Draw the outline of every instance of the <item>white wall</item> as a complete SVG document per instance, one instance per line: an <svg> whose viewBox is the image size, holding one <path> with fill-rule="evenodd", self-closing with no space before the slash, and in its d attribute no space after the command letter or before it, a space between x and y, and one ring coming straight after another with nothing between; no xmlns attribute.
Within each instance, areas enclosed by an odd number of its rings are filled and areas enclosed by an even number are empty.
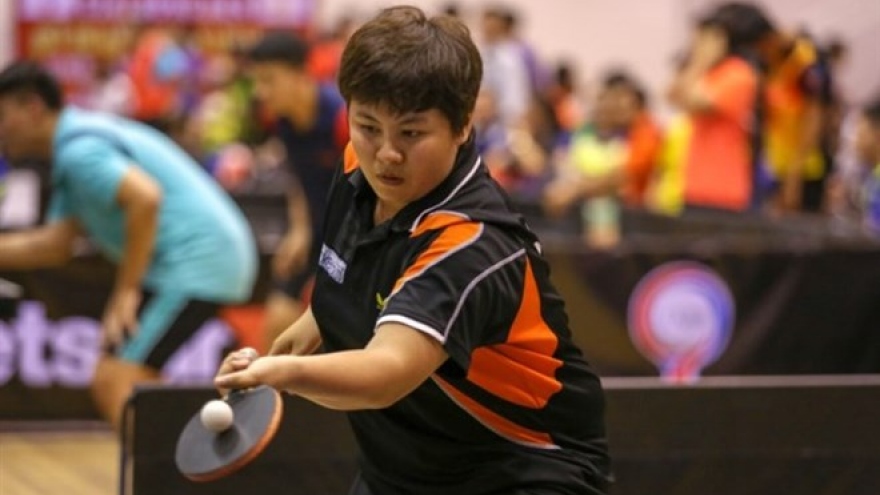
<svg viewBox="0 0 880 495"><path fill-rule="evenodd" d="M591 82L605 68L626 64L655 92L659 91L669 79L671 59L686 41L689 18L718 0L486 0L456 0L469 20L475 20L481 8L488 3L501 1L518 9L522 15L524 34L544 57L552 62L565 57L576 63L584 81ZM851 59L841 78L842 85L854 101L862 101L880 91L880 0L767 0L763 3L781 25L792 29L808 24L820 38L834 33L841 36L851 47ZM320 4L319 14L321 22L327 24L344 13L367 15L384 6L404 2L419 6L432 11L446 4L447 0L317 0ZM12 5L15 0L0 0L0 66L6 63L13 54Z"/></svg>
<svg viewBox="0 0 880 495"><path fill-rule="evenodd" d="M12 58L14 51L14 35L12 23L12 6L13 0L0 0L0 67L5 66Z"/></svg>
<svg viewBox="0 0 880 495"><path fill-rule="evenodd" d="M583 79L588 82L594 80L606 68L626 65L643 80L653 93L660 92L670 78L672 58L686 42L690 20L718 0L486 0L458 0L471 26L484 5L501 2L518 9L523 20L523 32L543 56L552 61L565 57L575 62ZM880 0L766 0L763 4L781 27L795 29L806 24L822 40L833 34L839 36L851 46L850 63L844 69L840 82L854 101L861 101L880 92ZM432 11L448 3L444 0L321 0L320 21L327 23L341 14L368 14L381 7L403 2L419 6Z"/></svg>
<svg viewBox="0 0 880 495"><path fill-rule="evenodd" d="M514 7L520 14L524 36L546 60L553 62L563 59L572 61L586 83L608 68L629 65L648 85L660 84L667 77L675 47L682 44L686 33L686 19L674 11L681 0L500 0L505 4ZM321 18L323 22L331 22L337 15L354 12L370 12L371 5L375 8L400 2L385 0L359 0L355 9L351 0L322 0ZM475 36L479 37L478 21L481 7L492 2L457 0ZM448 3L444 0L402 0L432 11Z"/></svg>

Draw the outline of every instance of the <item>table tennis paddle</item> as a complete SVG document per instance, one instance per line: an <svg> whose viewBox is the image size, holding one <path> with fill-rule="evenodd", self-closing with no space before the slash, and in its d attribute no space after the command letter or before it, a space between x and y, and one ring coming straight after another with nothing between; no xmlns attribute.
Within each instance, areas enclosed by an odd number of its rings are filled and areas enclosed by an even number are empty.
<svg viewBox="0 0 880 495"><path fill-rule="evenodd" d="M179 436L176 448L175 460L178 470L188 479L198 482L214 481L232 474L251 462L268 446L278 429L282 415L283 402L279 393L271 387L264 385L249 389L231 391L225 400L231 406L233 413L233 424L227 429L218 433L209 429L203 423L199 413L194 414Z"/></svg>

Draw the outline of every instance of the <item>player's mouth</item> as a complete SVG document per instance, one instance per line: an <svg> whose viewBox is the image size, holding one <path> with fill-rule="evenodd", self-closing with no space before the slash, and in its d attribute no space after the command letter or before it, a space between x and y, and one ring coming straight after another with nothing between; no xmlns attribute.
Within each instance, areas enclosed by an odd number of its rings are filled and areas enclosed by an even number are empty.
<svg viewBox="0 0 880 495"><path fill-rule="evenodd" d="M394 175L388 174L378 174L377 178L383 185L390 186L398 186L402 185L404 181L403 178Z"/></svg>

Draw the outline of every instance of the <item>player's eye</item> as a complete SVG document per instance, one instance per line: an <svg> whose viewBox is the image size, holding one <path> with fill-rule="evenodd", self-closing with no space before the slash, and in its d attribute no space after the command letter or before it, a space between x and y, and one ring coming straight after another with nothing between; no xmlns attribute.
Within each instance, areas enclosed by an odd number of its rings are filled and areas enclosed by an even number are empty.
<svg viewBox="0 0 880 495"><path fill-rule="evenodd" d="M358 124L358 126L361 130L363 132L367 134L374 135L378 134L380 132L379 131L378 127L370 124L365 124L361 123L363 124Z"/></svg>

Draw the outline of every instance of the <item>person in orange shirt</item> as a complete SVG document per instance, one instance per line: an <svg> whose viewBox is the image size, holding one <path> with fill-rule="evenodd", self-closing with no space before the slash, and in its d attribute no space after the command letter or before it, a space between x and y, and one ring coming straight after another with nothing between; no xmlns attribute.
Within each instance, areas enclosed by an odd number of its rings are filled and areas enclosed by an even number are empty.
<svg viewBox="0 0 880 495"><path fill-rule="evenodd" d="M625 130L626 138L626 157L623 164L624 178L622 196L625 203L632 207L644 207L645 194L657 162L662 142L662 131L655 121L648 108L646 95L640 84L631 76L624 72L614 72L605 77L604 86L611 92L616 108L615 114L618 126Z"/></svg>
<svg viewBox="0 0 880 495"><path fill-rule="evenodd" d="M690 136L683 158L683 200L686 208L702 208L740 212L749 210L754 204L754 154L753 150L754 118L758 95L759 75L753 66L743 55L745 46L755 38L750 26L739 24L738 16L728 16L723 5L703 18L697 27L687 60L682 70L678 72L669 91L670 101L690 117Z"/></svg>

